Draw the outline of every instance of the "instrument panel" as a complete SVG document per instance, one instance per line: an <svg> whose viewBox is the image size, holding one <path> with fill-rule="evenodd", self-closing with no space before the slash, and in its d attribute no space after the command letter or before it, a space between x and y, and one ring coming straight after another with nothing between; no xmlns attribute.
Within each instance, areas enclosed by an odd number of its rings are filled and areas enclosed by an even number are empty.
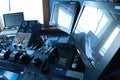
<svg viewBox="0 0 120 80"><path fill-rule="evenodd" d="M2 75L6 76L6 72L9 72L10 75L17 78L15 80L34 80L32 79L39 80L60 80L72 80L70 79L78 80L82 80L84 76L84 64L83 64L77 51L73 44L60 43L59 37L50 37L44 40L41 46L37 46L38 44L33 44L30 46L25 48L19 44L15 45L11 45L14 41L12 40L15 40L15 36L9 37L8 37L4 35L2 39L6 39L4 43L11 41L9 44L3 45L2 46L0 52L0 68L2 71L1 76ZM8 78L8 80L14 80L12 79ZM35 46L36 46L38 47L36 49Z"/></svg>

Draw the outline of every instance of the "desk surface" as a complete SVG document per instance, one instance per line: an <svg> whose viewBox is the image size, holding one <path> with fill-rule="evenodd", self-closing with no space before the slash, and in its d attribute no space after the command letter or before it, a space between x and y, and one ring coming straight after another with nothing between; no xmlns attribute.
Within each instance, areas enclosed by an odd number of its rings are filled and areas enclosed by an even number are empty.
<svg viewBox="0 0 120 80"><path fill-rule="evenodd" d="M16 34L18 30L14 29L16 30L4 30L0 32L0 35L7 35L12 34Z"/></svg>

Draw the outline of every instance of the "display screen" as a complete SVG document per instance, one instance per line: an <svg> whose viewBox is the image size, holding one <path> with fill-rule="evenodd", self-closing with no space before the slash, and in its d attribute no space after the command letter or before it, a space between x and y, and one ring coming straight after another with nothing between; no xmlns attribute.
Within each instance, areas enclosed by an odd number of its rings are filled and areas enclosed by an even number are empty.
<svg viewBox="0 0 120 80"><path fill-rule="evenodd" d="M24 16L23 12L16 12L18 13L13 13L3 14L3 16L5 28L9 28L20 27L21 23L24 21Z"/></svg>
<svg viewBox="0 0 120 80"><path fill-rule="evenodd" d="M13 40L13 45L18 45L16 46L20 45L24 48L27 47L31 36L31 33L23 33L19 32L15 37L14 42Z"/></svg>
<svg viewBox="0 0 120 80"><path fill-rule="evenodd" d="M58 12L58 24L59 26L63 26L64 28L69 29L69 27L72 21L72 15L70 14L72 12L65 10L64 8L60 7ZM65 20L66 22L64 22ZM65 18L64 17L65 17ZM63 19L64 18L64 19Z"/></svg>
<svg viewBox="0 0 120 80"><path fill-rule="evenodd" d="M82 9L76 24L76 26L74 30L74 33L77 34L81 33L85 33L84 40L84 44L85 42L84 48L81 49L85 52L85 53L88 58L94 67L95 67L99 64L100 64L103 59L105 60L105 56L107 60L106 61L110 60L113 56L119 47L119 44L115 41L119 40L120 32L120 26L119 22L120 18L120 11L116 12L115 10L109 10L105 8L100 8L95 6L85 5L84 5ZM79 45L81 45L80 42L82 41L79 41ZM110 58L107 58L107 54L108 56ZM110 55L112 56L109 56Z"/></svg>
<svg viewBox="0 0 120 80"><path fill-rule="evenodd" d="M78 12L79 12L79 8L78 10L79 6L79 3L77 2L55 2L52 10L50 21L50 25L51 25L69 34L71 33L72 28L74 24L75 18L76 17Z"/></svg>
<svg viewBox="0 0 120 80"><path fill-rule="evenodd" d="M17 80L19 76L19 75L20 74L16 73L9 71L0 69L0 80Z"/></svg>

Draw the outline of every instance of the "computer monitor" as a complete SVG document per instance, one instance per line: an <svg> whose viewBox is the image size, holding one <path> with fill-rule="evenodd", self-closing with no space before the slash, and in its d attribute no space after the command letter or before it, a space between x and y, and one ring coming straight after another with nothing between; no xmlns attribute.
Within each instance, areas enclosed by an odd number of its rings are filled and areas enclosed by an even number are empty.
<svg viewBox="0 0 120 80"><path fill-rule="evenodd" d="M9 13L3 14L3 16L5 28L15 28L18 27L16 28L20 27L21 24L24 20L24 16L23 12L17 12L15 13Z"/></svg>
<svg viewBox="0 0 120 80"><path fill-rule="evenodd" d="M52 9L52 11L50 21L50 25L59 29L69 34L70 34L73 26L75 22L75 20L79 12L80 8L80 3L77 1L62 1L58 2L54 2Z"/></svg>
<svg viewBox="0 0 120 80"><path fill-rule="evenodd" d="M81 33L83 34L84 32L84 34L81 38L83 39L77 39L77 45L81 48L82 46L82 50L87 58L89 62L92 66L92 68L89 67L91 66L86 66L90 68L90 72L94 74L91 76L95 78L91 80L96 80L108 65L112 59L113 57L116 53L120 46L119 39L120 41L120 3L101 2L93 1L84 1L84 4L83 4L77 20L73 31L73 38L76 37L76 34L80 35ZM85 62L86 64L86 61Z"/></svg>

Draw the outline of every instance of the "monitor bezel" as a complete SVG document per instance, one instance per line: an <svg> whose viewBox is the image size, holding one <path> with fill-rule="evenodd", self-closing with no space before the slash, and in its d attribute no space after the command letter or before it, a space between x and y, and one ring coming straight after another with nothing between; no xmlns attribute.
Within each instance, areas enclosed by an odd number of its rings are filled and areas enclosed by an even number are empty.
<svg viewBox="0 0 120 80"><path fill-rule="evenodd" d="M6 16L14 16L17 17L16 15L19 15L21 20L20 22L22 23L24 21L24 12L10 12L10 13L5 13L5 14L3 14L4 27L5 26L5 29L18 28L21 26L21 24L18 25L18 24L15 24L14 25L12 24L12 25L9 25L7 24L8 21L7 21L7 17ZM14 19L14 18L13 19ZM12 20L12 19L11 20ZM14 21L14 20L13 21ZM7 21L7 22L6 22Z"/></svg>
<svg viewBox="0 0 120 80"><path fill-rule="evenodd" d="M77 1L57 1L53 3L51 14L50 21L49 22L50 26L55 27L58 29L59 29L67 33L67 34L71 34L73 27L76 21L76 19L80 10L80 3ZM54 17L55 16L59 13L57 12L55 12L56 5L57 6L59 6L59 4L66 4L71 5L75 5L75 9L73 9L75 13L74 13L72 17L72 22L71 20L72 24L71 22L69 29L62 27L64 26L59 26L57 23L57 25L52 23L52 21Z"/></svg>

